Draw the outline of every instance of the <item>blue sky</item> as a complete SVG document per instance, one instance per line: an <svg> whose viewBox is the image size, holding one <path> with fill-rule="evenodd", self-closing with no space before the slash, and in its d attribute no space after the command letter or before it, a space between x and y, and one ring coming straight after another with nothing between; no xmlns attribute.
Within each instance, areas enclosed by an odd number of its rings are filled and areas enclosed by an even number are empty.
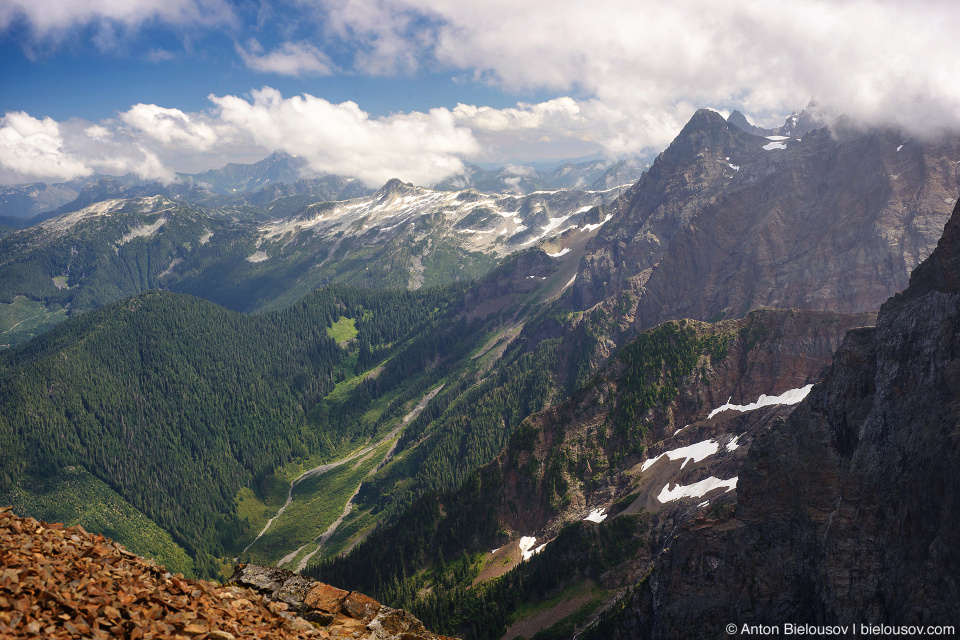
<svg viewBox="0 0 960 640"><path fill-rule="evenodd" d="M251 162L279 149L304 156L311 171L350 174L374 186L393 175L425 185L462 170L464 163L573 157L599 153L611 158L663 149L697 108L740 109L760 124L775 125L812 97L866 123L902 127L908 135L936 136L960 122L960 46L952 33L960 15L960 3L943 0L812 0L650 1L496 0L451 2L440 0L2 0L0 10L0 182L60 181L96 172L172 179L176 171L201 171L231 161Z"/></svg>

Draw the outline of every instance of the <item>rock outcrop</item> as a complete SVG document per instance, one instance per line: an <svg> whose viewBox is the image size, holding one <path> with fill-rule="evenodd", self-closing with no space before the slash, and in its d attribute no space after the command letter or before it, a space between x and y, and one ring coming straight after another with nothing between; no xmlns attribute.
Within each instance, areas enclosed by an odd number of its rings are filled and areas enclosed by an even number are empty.
<svg viewBox="0 0 960 640"><path fill-rule="evenodd" d="M307 620L325 627L333 637L351 637L369 640L453 640L446 636L438 635L428 631L418 619L406 611L385 606L365 595L355 591L346 591L283 569L252 564L237 566L230 583L252 589L269 601L282 603L293 613Z"/></svg>
<svg viewBox="0 0 960 640"><path fill-rule="evenodd" d="M115 638L164 638L204 640L332 638L352 638L368 640L446 640L427 631L419 621L405 611L384 607L360 593L350 593L277 570L241 566L237 570L234 583L222 586L169 573L162 566L139 557L102 536L88 534L81 526L64 527L14 515L9 507L0 507L0 638L92 638L100 640Z"/></svg>
<svg viewBox="0 0 960 640"><path fill-rule="evenodd" d="M909 288L882 306L876 327L850 331L827 376L788 418L774 422L759 433L740 471L735 515L682 528L619 616L616 638L727 637L726 624L888 625L893 627L959 624L960 613L960 397L960 211L957 207L934 254L912 274Z"/></svg>

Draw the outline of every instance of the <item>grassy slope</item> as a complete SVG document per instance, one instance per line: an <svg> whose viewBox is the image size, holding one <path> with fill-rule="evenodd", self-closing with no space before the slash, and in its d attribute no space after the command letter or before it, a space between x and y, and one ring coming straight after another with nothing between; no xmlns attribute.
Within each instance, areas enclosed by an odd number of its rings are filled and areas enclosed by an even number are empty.
<svg viewBox="0 0 960 640"><path fill-rule="evenodd" d="M62 522L69 526L82 523L86 529L101 533L119 542L132 552L154 559L172 571L194 576L193 562L182 548L175 543L169 533L160 528L155 522L133 507L105 483L81 467L65 467L56 477L26 480L22 485L0 495L0 504L12 504L16 513L28 513L37 518L49 522Z"/></svg>
<svg viewBox="0 0 960 640"><path fill-rule="evenodd" d="M27 341L38 335L44 333L57 324L66 319L66 310L56 304L46 305L41 302L28 299L24 296L17 296L11 304L0 303L0 348L7 347Z"/></svg>

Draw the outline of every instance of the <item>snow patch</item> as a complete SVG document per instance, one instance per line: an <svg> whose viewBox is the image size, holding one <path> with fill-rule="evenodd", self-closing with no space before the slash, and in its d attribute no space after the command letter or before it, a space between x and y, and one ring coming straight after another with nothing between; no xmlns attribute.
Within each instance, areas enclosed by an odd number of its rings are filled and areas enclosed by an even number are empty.
<svg viewBox="0 0 960 640"><path fill-rule="evenodd" d="M542 544L539 547L533 548L536 541L536 537L529 537L525 536L520 539L519 546L524 561L529 560L534 555L543 550L547 543Z"/></svg>
<svg viewBox="0 0 960 640"><path fill-rule="evenodd" d="M782 142L772 142L763 146L763 150L768 150L787 149L786 144Z"/></svg>
<svg viewBox="0 0 960 640"><path fill-rule="evenodd" d="M777 396L768 396L762 393L756 402L745 405L734 405L729 402L711 411L707 418L710 419L719 413L725 410L734 410L740 412L746 412L755 410L765 406L778 405L792 405L801 402L809 393L812 388L813 384L809 384L801 388L788 390Z"/></svg>
<svg viewBox="0 0 960 640"><path fill-rule="evenodd" d="M779 141L786 140L790 139L790 136L770 135L772 136L766 136L766 139L774 141Z"/></svg>
<svg viewBox="0 0 960 640"><path fill-rule="evenodd" d="M605 520L607 516L604 512L607 510L603 507L592 510L583 520L588 521L599 523Z"/></svg>
<svg viewBox="0 0 960 640"><path fill-rule="evenodd" d="M550 257L559 257L565 255L565 254L570 252L570 249L571 248L567 247L556 253L548 253L546 254Z"/></svg>
<svg viewBox="0 0 960 640"><path fill-rule="evenodd" d="M735 171L739 171L740 170L740 166L735 165L731 164L728 164L729 167Z"/></svg>
<svg viewBox="0 0 960 640"><path fill-rule="evenodd" d="M899 152L902 148L905 145L901 144L897 147L896 151Z"/></svg>
<svg viewBox="0 0 960 640"><path fill-rule="evenodd" d="M727 443L726 448L727 451L731 452L737 449L741 446L738 442L740 435L737 435Z"/></svg>
<svg viewBox="0 0 960 640"><path fill-rule="evenodd" d="M581 227L588 232L591 232L595 230L600 228L605 223L612 219L613 215L612 213L607 215L601 223L595 224L588 224Z"/></svg>
<svg viewBox="0 0 960 640"><path fill-rule="evenodd" d="M248 262L255 263L266 261L269 257L264 251L258 250L253 254L247 257L246 259Z"/></svg>
<svg viewBox="0 0 960 640"><path fill-rule="evenodd" d="M683 469L690 460L697 462L719 452L719 443L710 439L687 446L665 452L655 457L644 462L641 468L641 472L645 471L659 460L661 457L666 456L672 460L684 459L680 469Z"/></svg>
<svg viewBox="0 0 960 640"><path fill-rule="evenodd" d="M699 498L712 491L719 488L726 487L725 493L735 489L738 481L738 476L727 480L721 480L713 476L711 476L701 481L690 485L676 485L673 489L669 489L667 484L657 497L659 502L664 503L678 500L685 497L690 497Z"/></svg>

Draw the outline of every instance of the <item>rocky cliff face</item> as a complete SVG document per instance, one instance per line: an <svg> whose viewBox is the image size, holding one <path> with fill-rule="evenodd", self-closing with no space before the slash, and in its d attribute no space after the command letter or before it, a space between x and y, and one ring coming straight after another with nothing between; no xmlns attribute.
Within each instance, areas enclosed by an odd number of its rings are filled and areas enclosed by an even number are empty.
<svg viewBox="0 0 960 640"><path fill-rule="evenodd" d="M931 625L956 625L960 617L960 491L956 480L960 463L960 352L960 210L958 206L935 253L913 274L909 288L883 305L875 328L851 330L824 381L785 419L776 421L759 433L741 469L736 510L731 518L715 518L683 527L621 613L616 637L725 637L725 624L764 623Z"/></svg>
<svg viewBox="0 0 960 640"><path fill-rule="evenodd" d="M960 189L960 140L955 137L936 144L905 139L896 131L862 130L843 123L797 136L773 140L748 134L711 111L699 111L639 183L613 205L614 217L589 245L574 287L574 305L583 310L618 292L630 289L639 300L630 317L636 329L647 328L667 319L737 317L762 306L857 312L877 308L891 295L906 287L910 271L933 250Z"/></svg>
<svg viewBox="0 0 960 640"><path fill-rule="evenodd" d="M647 173L617 200L611 211L611 218L588 247L574 289L574 306L581 309L589 308L605 297L631 286L631 277L636 286L641 286L660 259L674 234L689 223L699 210L716 199L737 171L731 167L751 163L761 156L763 140L727 123L718 113L708 110L699 110L669 147L655 161Z"/></svg>

